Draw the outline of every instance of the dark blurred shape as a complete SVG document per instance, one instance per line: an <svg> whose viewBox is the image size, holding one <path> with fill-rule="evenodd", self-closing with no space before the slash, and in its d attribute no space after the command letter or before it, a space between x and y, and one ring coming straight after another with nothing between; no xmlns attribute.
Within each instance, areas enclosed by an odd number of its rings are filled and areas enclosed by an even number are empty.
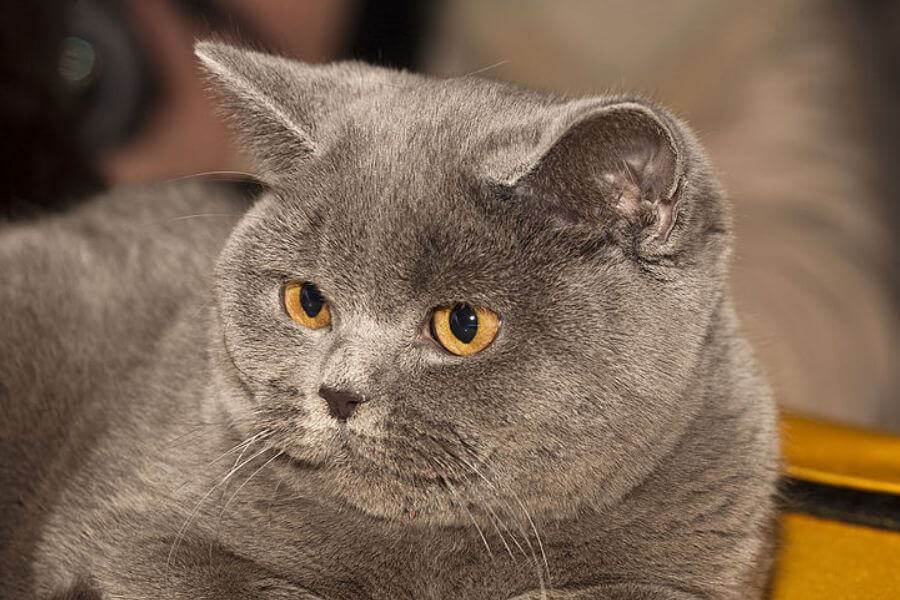
<svg viewBox="0 0 900 600"><path fill-rule="evenodd" d="M102 188L102 181L94 165L80 150L77 140L79 112L71 103L59 74L61 53L67 32L66 13L55 0L32 0L28 2L9 2L4 4L3 18L0 22L0 121L3 125L3 135L0 141L0 217L30 214L67 205L78 198Z"/></svg>
<svg viewBox="0 0 900 600"><path fill-rule="evenodd" d="M869 133L879 163L879 171L883 175L879 180L880 192L885 200L885 211L891 215L890 222L896 231L900 224L900 181L895 172L897 162L900 158L900 69L900 3L896 0L870 0L869 2L849 3L858 16L855 26L855 40L864 56L869 69L867 82L873 89L873 93L883 101L867 106ZM897 306L900 307L900 242L893 253L894 269L890 271ZM900 396L894 400L900 405Z"/></svg>
<svg viewBox="0 0 900 600"><path fill-rule="evenodd" d="M434 17L440 4L439 0L398 0L387 2L376 0L362 0L356 30L345 56L375 64L397 68L414 69L422 69L424 43L429 35Z"/></svg>
<svg viewBox="0 0 900 600"><path fill-rule="evenodd" d="M0 191L0 218L22 218L66 207L103 188L105 178L111 185L245 168L236 149L231 146L224 125L215 117L195 68L191 47L194 39L212 35L309 61L327 60L341 55L412 70L421 66L422 50L438 0L382 2L357 0L35 0L5 3L0 33L0 119L4 133L0 146L3 182Z"/></svg>
<svg viewBox="0 0 900 600"><path fill-rule="evenodd" d="M146 51L121 2L110 0L79 0L68 3L66 35L62 43L58 72L77 121L78 142L83 151L92 157L101 150L118 144L136 134L145 122L158 93L156 80L150 66Z"/></svg>

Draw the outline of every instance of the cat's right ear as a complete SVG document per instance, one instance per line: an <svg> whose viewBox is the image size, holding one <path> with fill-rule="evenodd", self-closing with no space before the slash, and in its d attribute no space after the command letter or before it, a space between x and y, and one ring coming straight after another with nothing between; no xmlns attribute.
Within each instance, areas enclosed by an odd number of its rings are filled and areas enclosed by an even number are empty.
<svg viewBox="0 0 900 600"><path fill-rule="evenodd" d="M208 74L212 88L249 157L253 160L257 175L264 183L276 185L290 183L303 165L327 144L323 124L341 105L379 84L383 73L376 69L364 67L356 63L342 63L327 65L313 65L212 41L200 41L195 46L195 53Z"/></svg>

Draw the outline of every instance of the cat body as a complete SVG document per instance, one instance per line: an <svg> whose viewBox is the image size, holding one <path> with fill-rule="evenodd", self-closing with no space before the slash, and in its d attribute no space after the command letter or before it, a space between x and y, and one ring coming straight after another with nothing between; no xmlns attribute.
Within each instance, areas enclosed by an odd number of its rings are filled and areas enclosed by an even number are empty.
<svg viewBox="0 0 900 600"><path fill-rule="evenodd" d="M632 98L565 99L475 79L437 80L349 63L314 67L206 42L197 49L267 188L247 213L241 196L219 185L183 183L117 192L51 221L6 226L0 233L0 260L5 278L0 323L3 477L0 564L4 597L73 597L130 598L739 598L760 596L767 568L777 454L772 399L740 334L726 287L730 234L729 210L696 142L684 126L657 106ZM442 350L429 323L436 307L463 305L489 308L501 323L494 339L469 357ZM325 328L303 327L285 309L285 291L293 282L317 285L331 312ZM327 389L356 398L351 416L335 417Z"/></svg>

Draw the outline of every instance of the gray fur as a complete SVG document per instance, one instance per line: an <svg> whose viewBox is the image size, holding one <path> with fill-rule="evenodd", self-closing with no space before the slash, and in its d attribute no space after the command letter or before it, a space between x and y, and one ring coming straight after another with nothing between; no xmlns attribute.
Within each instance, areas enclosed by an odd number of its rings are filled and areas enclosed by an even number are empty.
<svg viewBox="0 0 900 600"><path fill-rule="evenodd" d="M739 330L726 287L730 242L729 208L696 141L683 124L655 104L636 98L566 99L472 78L438 80L350 63L316 67L203 42L197 51L269 188L240 221L242 199L224 188L192 183L117 192L60 218L0 229L0 289L1 511L0 584L4 597L203 598L758 598L766 574L777 454L773 403ZM484 305L503 315L501 332L491 347L469 358L450 356L421 334L429 309L456 300ZM280 288L288 280L315 281L333 307L333 328L311 331L294 324L281 309ZM316 391L322 384L363 394L367 400L343 426L333 419Z"/></svg>

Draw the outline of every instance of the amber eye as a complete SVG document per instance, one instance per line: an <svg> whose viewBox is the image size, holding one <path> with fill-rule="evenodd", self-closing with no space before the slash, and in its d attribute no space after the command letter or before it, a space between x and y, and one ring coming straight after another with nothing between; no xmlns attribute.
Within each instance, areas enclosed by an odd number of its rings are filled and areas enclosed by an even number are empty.
<svg viewBox="0 0 900 600"><path fill-rule="evenodd" d="M462 356L472 355L486 348L495 338L500 326L500 317L491 310L462 303L451 306L435 308L431 321L431 334L445 349L454 354Z"/></svg>
<svg viewBox="0 0 900 600"><path fill-rule="evenodd" d="M312 329L317 329L331 325L331 316L328 304L316 286L309 282L302 283L292 282L284 286L284 306L287 313L294 321Z"/></svg>

